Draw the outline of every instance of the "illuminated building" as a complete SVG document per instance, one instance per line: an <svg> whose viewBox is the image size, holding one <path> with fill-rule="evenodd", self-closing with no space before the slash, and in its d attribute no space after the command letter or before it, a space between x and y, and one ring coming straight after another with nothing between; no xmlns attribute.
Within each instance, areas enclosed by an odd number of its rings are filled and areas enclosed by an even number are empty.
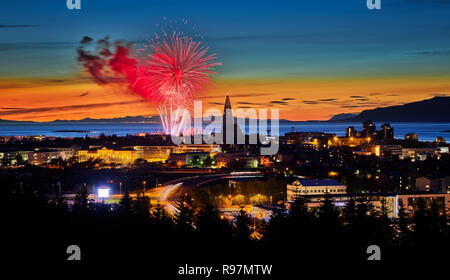
<svg viewBox="0 0 450 280"><path fill-rule="evenodd" d="M440 149L436 148L431 148L425 147L423 148L403 148L402 151L402 157L400 158L410 158L422 160L426 160L429 156L438 155Z"/></svg>
<svg viewBox="0 0 450 280"><path fill-rule="evenodd" d="M28 163L32 164L33 165L38 165L47 164L51 162L52 160L57 159L62 159L62 157L61 152L57 151L38 151L36 152L30 152L28 156Z"/></svg>
<svg viewBox="0 0 450 280"><path fill-rule="evenodd" d="M331 146L343 146L354 147L359 146L363 144L366 144L371 142L371 138L351 137L334 137L328 141L328 145Z"/></svg>
<svg viewBox="0 0 450 280"><path fill-rule="evenodd" d="M445 144L446 142L446 140L441 136L437 136L434 142L438 144Z"/></svg>
<svg viewBox="0 0 450 280"><path fill-rule="evenodd" d="M389 142L390 140L394 139L394 130L390 125L389 123L386 123L381 126L380 132L381 136L380 134L381 139L385 142Z"/></svg>
<svg viewBox="0 0 450 280"><path fill-rule="evenodd" d="M351 126L349 127L347 127L346 130L346 137L354 137L356 136L356 132L355 127Z"/></svg>
<svg viewBox="0 0 450 280"><path fill-rule="evenodd" d="M230 147L238 143L237 139L244 138L245 136L242 131L239 125L236 121L233 115L232 111L231 102L228 94L225 101L224 110L222 121L222 126L221 130L223 145Z"/></svg>
<svg viewBox="0 0 450 280"><path fill-rule="evenodd" d="M180 167L183 166L187 165L191 166L196 165L203 165L204 161L209 157L210 157L210 153L208 152L189 152L185 153L171 153L169 161L174 164L175 164Z"/></svg>
<svg viewBox="0 0 450 280"><path fill-rule="evenodd" d="M420 177L416 178L416 191L424 191L428 192L430 191L435 192L446 193L450 193L450 176L423 176L425 177Z"/></svg>
<svg viewBox="0 0 450 280"><path fill-rule="evenodd" d="M290 162L294 160L294 158L295 158L293 153L284 152L280 152L272 156L273 163L274 162Z"/></svg>
<svg viewBox="0 0 450 280"><path fill-rule="evenodd" d="M307 199L304 205L310 209L319 209L322 205L325 199L332 199L334 206L338 209L343 209L352 198L354 200L356 205L358 205L360 200L365 200L373 206L375 211L381 211L383 207L387 214L388 218L395 219L399 218L400 209L401 209L400 205L402 205L408 215L412 215L417 210L417 206L419 199L423 199L428 206L429 207L433 201L444 211L449 215L450 213L450 194L432 194L414 193L410 194L360 194L351 196L346 194L315 194L307 196ZM289 208L292 201L288 201L286 206Z"/></svg>
<svg viewBox="0 0 450 280"><path fill-rule="evenodd" d="M28 163L34 165L38 165L47 164L56 159L60 159L66 161L76 156L77 154L77 148L68 147L70 148L40 148L28 153Z"/></svg>
<svg viewBox="0 0 450 280"><path fill-rule="evenodd" d="M356 154L371 156L370 155L380 156L380 145L362 145L359 151L355 151Z"/></svg>
<svg viewBox="0 0 450 280"><path fill-rule="evenodd" d="M400 157L398 158L402 158L403 156L403 149L401 145L382 145L380 149L381 149L381 156L396 155Z"/></svg>
<svg viewBox="0 0 450 280"><path fill-rule="evenodd" d="M289 132L284 135L283 139L284 139L283 143L290 145L307 145L307 147L316 148L327 146L330 139L332 139L337 135L319 132Z"/></svg>
<svg viewBox="0 0 450 280"><path fill-rule="evenodd" d="M211 154L211 156L221 151L220 146L217 144L180 144L182 145L175 146L173 150L173 153L177 153L196 152L207 152Z"/></svg>
<svg viewBox="0 0 450 280"><path fill-rule="evenodd" d="M176 146L134 146L133 149L137 151L137 158L145 160L149 162L165 162L170 156L175 147Z"/></svg>
<svg viewBox="0 0 450 280"><path fill-rule="evenodd" d="M216 166L219 168L223 167L227 168L232 167L233 164L238 164L242 166L244 168L257 168L260 161L260 157L249 154L251 153L245 152L236 152L232 153L220 153L216 155Z"/></svg>
<svg viewBox="0 0 450 280"><path fill-rule="evenodd" d="M449 153L449 146L438 146L437 148L439 149L439 153Z"/></svg>
<svg viewBox="0 0 450 280"><path fill-rule="evenodd" d="M298 195L306 196L313 195L336 194L346 194L346 186L341 184L340 182L335 179L298 179L291 184L287 186L287 201L294 201Z"/></svg>
<svg viewBox="0 0 450 280"><path fill-rule="evenodd" d="M103 160L107 164L113 163L118 164L133 164L138 157L138 152L133 149L125 149L119 150L109 149L105 147L95 150L79 150L77 156L78 154L78 161L81 162L87 161L91 159L99 159Z"/></svg>
<svg viewBox="0 0 450 280"><path fill-rule="evenodd" d="M408 133L406 134L405 135L405 141L417 142L418 140L418 135L415 133Z"/></svg>
<svg viewBox="0 0 450 280"><path fill-rule="evenodd" d="M220 146L216 144L182 144L177 146L134 146L133 149L137 151L137 156L139 159L143 159L149 162L164 162L170 158L171 154L191 153L196 152L202 152L209 153L211 157L220 151Z"/></svg>
<svg viewBox="0 0 450 280"><path fill-rule="evenodd" d="M17 164L17 159L20 158L25 162L28 161L28 156L30 152L31 151L4 151L0 152L0 165L3 166L9 165L13 165Z"/></svg>
<svg viewBox="0 0 450 280"><path fill-rule="evenodd" d="M406 213L412 215L416 211L419 200L423 200L429 208L433 202L437 204L439 208L446 212L447 215L450 215L450 193L437 193L433 194L429 194L407 194L397 195L398 204L402 204L403 208L406 209ZM398 210L396 215L398 218Z"/></svg>
<svg viewBox="0 0 450 280"><path fill-rule="evenodd" d="M376 131L376 127L374 123L370 120L367 120L363 122L363 137L373 137Z"/></svg>

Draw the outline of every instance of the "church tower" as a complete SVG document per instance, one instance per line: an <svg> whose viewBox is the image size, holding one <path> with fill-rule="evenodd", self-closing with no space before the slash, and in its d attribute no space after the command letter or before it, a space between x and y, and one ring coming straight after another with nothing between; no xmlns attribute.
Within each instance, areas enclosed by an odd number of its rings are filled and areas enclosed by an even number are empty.
<svg viewBox="0 0 450 280"><path fill-rule="evenodd" d="M232 109L230 99L228 94L226 97L226 99L224 107L224 116L225 114L227 109L231 109L230 110Z"/></svg>
<svg viewBox="0 0 450 280"><path fill-rule="evenodd" d="M222 143L228 147L230 147L235 146L233 145L237 143L238 136L242 136L242 132L233 115L231 103L229 95L227 95L226 98L224 108L223 118L222 125Z"/></svg>
<svg viewBox="0 0 450 280"><path fill-rule="evenodd" d="M234 119L233 119L231 103L229 96L227 94L225 102L223 115L222 130L222 134L223 144L233 144L229 142L233 140L231 139L234 139L234 135L228 135L232 138L227 140L227 127L229 128L228 131L229 134L233 134L233 131L229 131L229 129L234 127L233 122L234 124Z"/></svg>

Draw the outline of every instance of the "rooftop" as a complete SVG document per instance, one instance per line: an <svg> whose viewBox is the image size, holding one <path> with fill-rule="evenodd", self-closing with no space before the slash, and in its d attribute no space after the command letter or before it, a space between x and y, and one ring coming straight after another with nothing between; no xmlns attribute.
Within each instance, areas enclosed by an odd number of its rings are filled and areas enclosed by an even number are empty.
<svg viewBox="0 0 450 280"><path fill-rule="evenodd" d="M307 187L310 186L335 186L342 185L338 180L334 179L298 179L297 181L303 186Z"/></svg>

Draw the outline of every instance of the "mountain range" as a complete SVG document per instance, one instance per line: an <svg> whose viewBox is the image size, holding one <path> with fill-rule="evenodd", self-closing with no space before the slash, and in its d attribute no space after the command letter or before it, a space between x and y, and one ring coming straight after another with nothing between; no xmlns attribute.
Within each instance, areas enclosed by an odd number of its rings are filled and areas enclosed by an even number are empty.
<svg viewBox="0 0 450 280"><path fill-rule="evenodd" d="M369 110L365 110L355 116L351 116L348 118L341 119L338 121L353 122L358 122L366 120L371 120L375 122L450 122L450 97L433 97L433 98L396 106L382 107ZM337 121L333 117L330 121Z"/></svg>
<svg viewBox="0 0 450 280"><path fill-rule="evenodd" d="M337 114L327 121L329 122L360 122L366 120L371 120L375 122L450 122L450 97L443 96L445 97L434 97L430 99L414 102L396 106L382 107L369 110L365 110L359 113L349 113ZM156 115L154 116L130 116L118 118L98 119L87 118L79 120L56 120L51 123L92 122L125 123L136 123L141 122L156 123L160 123L160 117ZM31 121L20 121L4 120L0 119L0 123L35 123ZM283 119L279 119L279 123L296 122Z"/></svg>

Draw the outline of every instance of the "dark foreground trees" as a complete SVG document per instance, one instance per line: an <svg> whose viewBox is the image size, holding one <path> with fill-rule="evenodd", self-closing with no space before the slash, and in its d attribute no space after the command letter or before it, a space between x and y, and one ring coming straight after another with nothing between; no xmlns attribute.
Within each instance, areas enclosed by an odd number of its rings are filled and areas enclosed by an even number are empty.
<svg viewBox="0 0 450 280"><path fill-rule="evenodd" d="M345 209L338 211L330 200L326 200L319 209L312 211L305 206L305 201L300 198L290 208L277 210L267 224L255 222L242 211L232 223L217 210L209 204L201 209L194 209L189 201L180 202L176 216L171 218L160 204L151 208L150 201L143 196L133 200L127 194L117 206L89 202L82 190L72 206L60 198L45 198L37 193L4 193L1 199L2 211L2 227L6 234L7 254L10 260L19 262L34 260L51 262L64 262L67 258L66 247L74 244L81 247L83 262L95 263L100 262L116 263L141 262L155 265L171 266L188 263L269 263L290 266L312 262L326 264L367 262L366 248L370 245L378 245L382 252L382 262L443 260L441 252L449 252L449 220L437 205L420 203L413 217L402 211L398 220L387 219L386 213L374 211L367 201L350 201Z"/></svg>

